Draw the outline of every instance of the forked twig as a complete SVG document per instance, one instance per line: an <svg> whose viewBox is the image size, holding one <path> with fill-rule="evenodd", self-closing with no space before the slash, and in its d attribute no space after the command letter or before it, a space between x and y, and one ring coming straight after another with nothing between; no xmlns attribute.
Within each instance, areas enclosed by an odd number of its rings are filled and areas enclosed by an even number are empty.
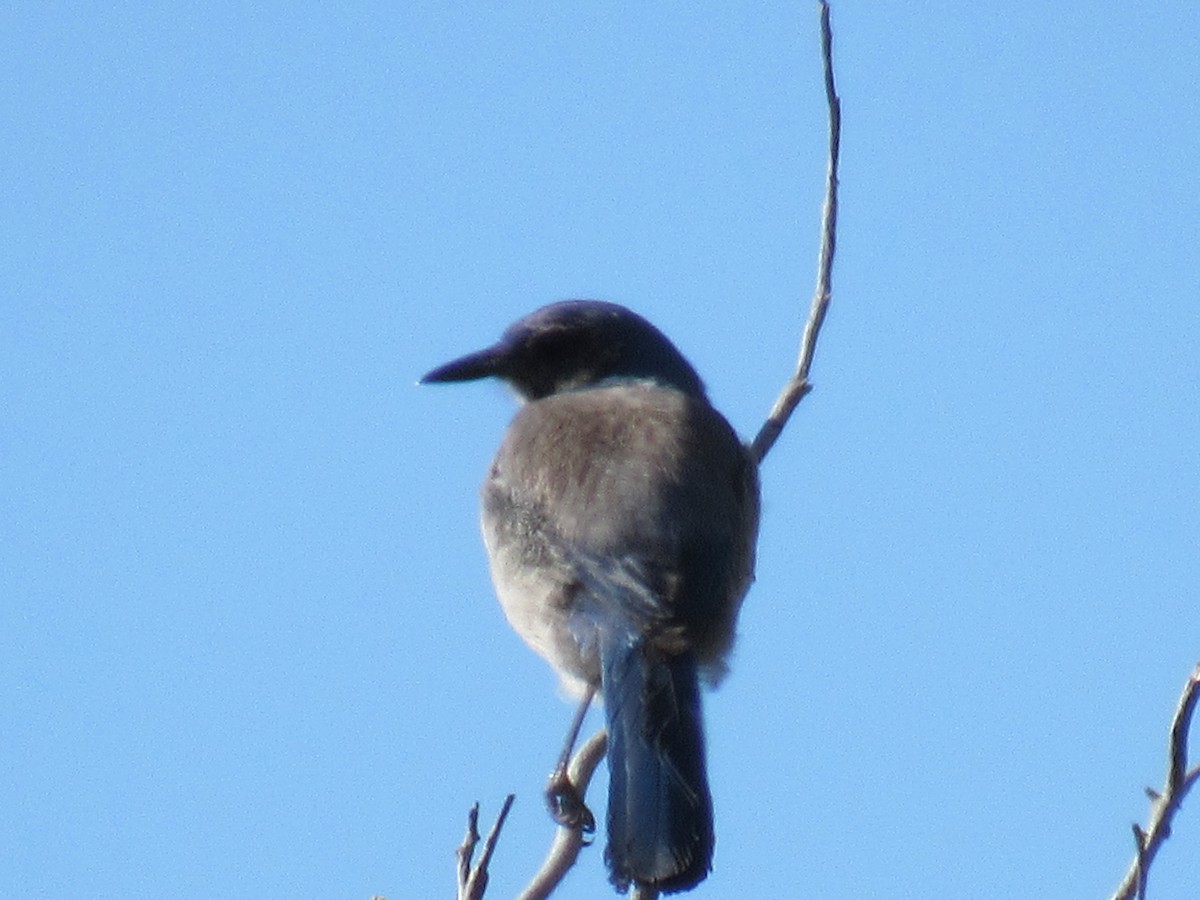
<svg viewBox="0 0 1200 900"><path fill-rule="evenodd" d="M502 828L515 799L515 795L509 794L506 798L494 824L485 840L478 860L472 867L472 858L480 837L477 826L478 822L479 806L477 802L469 810L467 832L457 852L458 864L458 885L457 900L481 900L486 890L488 881L488 867Z"/></svg>

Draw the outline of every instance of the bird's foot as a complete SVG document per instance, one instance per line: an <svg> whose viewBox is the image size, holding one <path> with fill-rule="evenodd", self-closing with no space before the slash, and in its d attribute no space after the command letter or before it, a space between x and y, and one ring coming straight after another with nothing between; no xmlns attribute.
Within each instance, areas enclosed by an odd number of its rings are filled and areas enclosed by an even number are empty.
<svg viewBox="0 0 1200 900"><path fill-rule="evenodd" d="M572 783L566 770L558 767L551 775L546 787L545 796L548 809L555 822L562 826L579 830L585 834L592 834L595 830L595 821L593 815L584 802L576 786Z"/></svg>

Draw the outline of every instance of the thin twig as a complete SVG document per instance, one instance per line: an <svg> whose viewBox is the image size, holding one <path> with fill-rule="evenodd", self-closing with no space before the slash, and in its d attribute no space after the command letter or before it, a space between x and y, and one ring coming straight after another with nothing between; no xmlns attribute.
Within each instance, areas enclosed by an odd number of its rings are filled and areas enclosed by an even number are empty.
<svg viewBox="0 0 1200 900"><path fill-rule="evenodd" d="M478 803L474 804L469 811L467 831L463 841L457 851L458 863L458 900L482 900L488 884L488 866L500 833L515 799L515 795L509 794L505 800L495 822L486 839L478 861L472 866L472 858L480 837L477 829L479 808Z"/></svg>
<svg viewBox="0 0 1200 900"><path fill-rule="evenodd" d="M822 223L816 288L801 341L796 370L779 395L768 417L750 446L751 455L760 463L775 443L799 401L813 389L808 379L817 341L831 298L831 276L836 247L836 234L838 207L838 169L840 152L841 108L834 81L832 54L832 35L828 2L820 1L822 55L829 124L829 140L825 198L822 211Z"/></svg>
<svg viewBox="0 0 1200 900"><path fill-rule="evenodd" d="M1165 787L1161 792L1146 789L1152 800L1149 823L1145 830L1134 824L1136 850L1135 857L1121 884L1112 896L1112 900L1131 900L1135 897L1144 898L1149 869L1159 848L1170 834L1172 821L1185 796L1200 778L1200 765L1188 770L1188 738L1193 714L1200 699L1200 664L1197 664L1182 692L1172 722L1169 739L1168 768Z"/></svg>
<svg viewBox="0 0 1200 900"><path fill-rule="evenodd" d="M486 879L487 868L489 864L503 826L514 802L515 794L508 794L493 826L484 842L483 850L475 867L475 872L483 872L482 878Z"/></svg>
<svg viewBox="0 0 1200 900"><path fill-rule="evenodd" d="M587 843L581 827L558 826L550 848L542 866L526 888L519 896L517 900L543 900L551 894L574 864L581 849ZM602 729L583 744L572 759L567 772L580 797L586 796L586 792L596 768L604 757L607 747L607 733Z"/></svg>

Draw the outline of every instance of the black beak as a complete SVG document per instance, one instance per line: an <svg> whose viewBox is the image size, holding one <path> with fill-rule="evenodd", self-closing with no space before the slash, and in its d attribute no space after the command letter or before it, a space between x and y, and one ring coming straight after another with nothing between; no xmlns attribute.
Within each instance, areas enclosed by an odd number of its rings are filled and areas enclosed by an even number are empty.
<svg viewBox="0 0 1200 900"><path fill-rule="evenodd" d="M469 381L502 374L506 355L503 346L496 345L460 358L433 369L420 379L419 384Z"/></svg>

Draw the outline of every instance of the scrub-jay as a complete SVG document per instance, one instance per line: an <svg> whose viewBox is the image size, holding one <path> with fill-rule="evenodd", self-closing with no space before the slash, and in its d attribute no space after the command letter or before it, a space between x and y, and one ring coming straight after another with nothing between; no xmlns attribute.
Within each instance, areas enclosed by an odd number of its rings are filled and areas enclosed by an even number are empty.
<svg viewBox="0 0 1200 900"><path fill-rule="evenodd" d="M607 862L614 885L623 892L633 883L667 892L687 890L707 877L714 843L711 799L706 776L699 679L715 684L724 674L741 601L752 579L759 507L756 465L728 422L710 405L697 372L666 337L648 321L618 305L594 301L566 301L544 307L511 325L495 345L432 370L421 382L455 382L494 376L507 380L525 402L511 424L482 487L482 525L494 585L508 620L525 641L557 670L566 686L585 698L579 717L598 688L605 702L610 773ZM550 797L561 821L590 822L582 801Z"/></svg>

